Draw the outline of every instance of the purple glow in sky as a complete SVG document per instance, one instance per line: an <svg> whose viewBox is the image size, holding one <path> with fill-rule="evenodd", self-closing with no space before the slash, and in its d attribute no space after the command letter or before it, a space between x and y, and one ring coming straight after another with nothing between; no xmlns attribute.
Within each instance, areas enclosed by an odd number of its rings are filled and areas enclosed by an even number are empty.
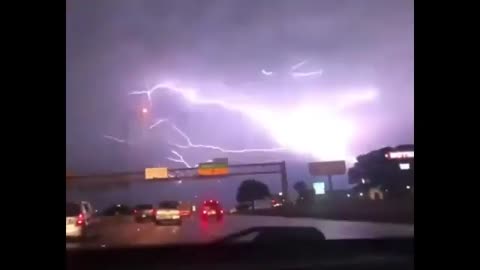
<svg viewBox="0 0 480 270"><path fill-rule="evenodd" d="M190 166L213 158L227 156L238 163L277 160L307 161L345 158L350 161L355 156L386 145L413 143L413 1L400 0L330 1L279 0L275 1L192 0L152 1L108 0L67 0L67 165L72 171L86 172L138 170L151 165L182 167L186 161ZM139 116L145 107L147 116ZM239 151L247 149L268 151Z"/></svg>

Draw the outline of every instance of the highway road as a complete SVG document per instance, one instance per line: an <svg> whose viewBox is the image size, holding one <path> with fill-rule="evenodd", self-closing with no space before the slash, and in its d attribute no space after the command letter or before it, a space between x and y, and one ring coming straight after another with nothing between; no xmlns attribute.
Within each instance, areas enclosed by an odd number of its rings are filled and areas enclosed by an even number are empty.
<svg viewBox="0 0 480 270"><path fill-rule="evenodd" d="M186 218L181 226L158 226L152 223L135 223L132 217L113 217L99 218L95 231L99 236L89 240L80 242L67 241L66 249L89 247L99 247L108 248L109 246L152 245L187 243L197 243L208 242L241 230L257 226L303 226L314 227L323 232L327 239L345 239L414 236L414 225L378 223L328 220L305 218L293 218L258 216L244 216L228 215L220 222L213 221L205 222L196 217Z"/></svg>

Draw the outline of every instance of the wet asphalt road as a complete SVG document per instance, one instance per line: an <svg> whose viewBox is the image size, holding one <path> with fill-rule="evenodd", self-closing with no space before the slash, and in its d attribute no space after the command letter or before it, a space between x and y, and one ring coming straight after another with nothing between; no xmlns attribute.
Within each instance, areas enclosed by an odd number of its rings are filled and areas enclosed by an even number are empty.
<svg viewBox="0 0 480 270"><path fill-rule="evenodd" d="M150 245L154 245L186 243L197 243L208 242L241 230L257 226L303 226L314 227L323 232L327 239L376 238L414 236L414 225L345 221L340 221L305 218L293 218L258 216L234 216L226 215L222 221L202 221L196 216L186 218L181 226L158 226L153 223L135 223L132 217L107 217L99 218L94 231L97 236L85 241L78 242L67 241L66 245L67 249L87 247L96 247Z"/></svg>

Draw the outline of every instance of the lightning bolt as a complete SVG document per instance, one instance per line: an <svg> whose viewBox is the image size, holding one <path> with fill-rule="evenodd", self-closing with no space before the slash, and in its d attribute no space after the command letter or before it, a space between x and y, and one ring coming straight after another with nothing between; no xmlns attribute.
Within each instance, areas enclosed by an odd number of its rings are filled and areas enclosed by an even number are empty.
<svg viewBox="0 0 480 270"><path fill-rule="evenodd" d="M283 148L263 148L254 149L256 148L239 149L235 150L229 149L225 149L221 147L212 145L210 145L194 144L186 133L184 132L174 125L173 124L173 128L186 140L187 144L187 145L174 144L176 147L184 149L193 148L200 148L216 150L225 153L242 153L263 152L275 152L284 151L287 149Z"/></svg>
<svg viewBox="0 0 480 270"><path fill-rule="evenodd" d="M118 138L119 137L116 137L108 135L104 135L103 138L114 141L118 143L126 143L126 140Z"/></svg>
<svg viewBox="0 0 480 270"><path fill-rule="evenodd" d="M346 94L347 98L338 100L334 99L330 102L320 104L316 102L306 102L287 108L267 108L261 104L256 104L257 100L247 100L216 98L211 98L202 94L195 88L184 87L172 81L165 81L147 90L130 92L129 95L147 95L150 102L154 93L158 91L168 91L179 95L188 102L194 105L211 105L218 106L226 110L238 112L247 116L271 134L273 138L282 148L250 149L227 149L214 145L194 144L186 133L174 126L177 133L185 140L187 144L171 144L177 148L186 149L196 148L209 149L227 153L275 152L287 150L302 154L310 154L319 159L344 158L346 147L351 136L354 132L354 127L351 122L340 114L342 110L360 104L370 102L377 99L378 91L370 89L366 92L358 89L353 93ZM306 77L322 74L322 69L311 72L289 72L292 77ZM152 128L165 121L158 120L157 123L152 123ZM292 68L297 68L304 64L303 62L297 64ZM176 159L173 161L183 163L182 159ZM318 124L312 126L313 121Z"/></svg>
<svg viewBox="0 0 480 270"><path fill-rule="evenodd" d="M179 87L176 83L169 81L153 86L151 89L143 91L134 91L129 93L129 95L146 95L150 101L153 93L161 89L166 90L172 91L180 95L191 103L203 105L217 105L229 110L235 110L239 111L241 110L239 106L232 106L227 102L223 100L217 99L211 99L207 98L199 97L196 89L190 88Z"/></svg>
<svg viewBox="0 0 480 270"><path fill-rule="evenodd" d="M186 162L182 155L181 155L177 152L175 150L171 150L171 154L172 153L178 157L178 159L173 158L169 157L165 158L167 159L174 162L179 163L185 164L184 165L188 168L192 168L191 167L188 162Z"/></svg>
<svg viewBox="0 0 480 270"><path fill-rule="evenodd" d="M261 71L263 75L269 76L273 75L273 72L267 71L264 69L261 70Z"/></svg>
<svg viewBox="0 0 480 270"><path fill-rule="evenodd" d="M150 124L149 129L152 129L158 125L167 121L169 120L167 119L160 119L158 120L151 125Z"/></svg>
<svg viewBox="0 0 480 270"><path fill-rule="evenodd" d="M294 72L293 71L292 76L296 78L301 77L307 77L319 75L323 74L323 70L316 70L318 71L306 72Z"/></svg>
<svg viewBox="0 0 480 270"><path fill-rule="evenodd" d="M300 62L291 67L291 71L293 71L299 68L304 65L307 61L308 60L304 60Z"/></svg>

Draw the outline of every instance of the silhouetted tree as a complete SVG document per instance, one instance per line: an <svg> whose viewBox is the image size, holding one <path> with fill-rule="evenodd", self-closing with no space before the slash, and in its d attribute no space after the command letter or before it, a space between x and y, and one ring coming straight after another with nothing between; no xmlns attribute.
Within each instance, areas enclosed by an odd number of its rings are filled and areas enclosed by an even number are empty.
<svg viewBox="0 0 480 270"><path fill-rule="evenodd" d="M298 194L297 200L297 204L302 205L309 205L313 203L314 201L315 192L312 188L308 188L307 184L303 181L297 181L293 186L293 187L296 191Z"/></svg>
<svg viewBox="0 0 480 270"><path fill-rule="evenodd" d="M237 191L236 199L238 203L246 202L250 202L252 205L252 209L254 206L254 201L263 199L270 196L270 192L267 185L259 181L252 179L247 179L242 182L239 187Z"/></svg>
<svg viewBox="0 0 480 270"><path fill-rule="evenodd" d="M378 187L382 189L388 189L391 195L398 193L401 194L405 192L405 185L413 185L413 160L408 161L412 169L403 171L399 169L399 163L402 161L394 160L390 160L385 157L385 154L391 151L413 150L413 145L405 145L405 146L393 148L387 147L377 150L371 152L357 157L357 162L348 171L349 183L356 184L353 190L361 191L365 191L373 187ZM363 178L366 183L361 183Z"/></svg>

